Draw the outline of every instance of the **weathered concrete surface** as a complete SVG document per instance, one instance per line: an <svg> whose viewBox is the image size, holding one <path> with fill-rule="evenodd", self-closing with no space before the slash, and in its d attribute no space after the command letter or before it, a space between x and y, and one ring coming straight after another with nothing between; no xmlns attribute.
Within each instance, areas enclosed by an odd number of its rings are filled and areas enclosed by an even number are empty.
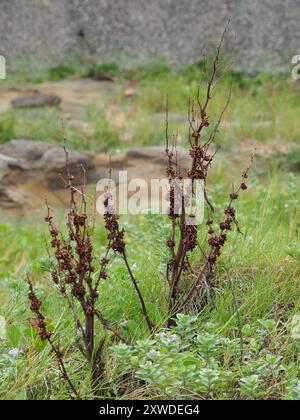
<svg viewBox="0 0 300 420"><path fill-rule="evenodd" d="M100 62L118 59L129 65L135 62L146 62L157 56L165 57L171 64L182 65L200 59L204 52L210 51L217 41L228 19L231 18L231 29L227 38L227 46L236 54L236 68L252 72L264 69L278 69L289 65L292 55L299 54L300 36L300 0L125 0L1 0L0 29L0 53L7 57L8 69L27 62L41 67L57 65L68 59L80 58L84 60L93 58Z"/></svg>

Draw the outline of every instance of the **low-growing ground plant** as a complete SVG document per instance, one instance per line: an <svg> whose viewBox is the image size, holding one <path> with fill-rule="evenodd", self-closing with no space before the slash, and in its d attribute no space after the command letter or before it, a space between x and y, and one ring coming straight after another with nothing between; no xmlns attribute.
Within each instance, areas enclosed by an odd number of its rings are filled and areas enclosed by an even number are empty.
<svg viewBox="0 0 300 420"><path fill-rule="evenodd" d="M277 324L272 320L257 320L256 325L243 325L243 333L244 351L243 360L239 359L240 349L240 337L230 337L220 334L222 327L216 323L204 323L195 316L181 314L177 314L175 325L171 329L162 330L151 338L137 341L133 344L119 344L111 347L110 351L112 356L116 357L116 364L112 371L112 380L121 381L124 376L132 375L148 387L148 393L161 394L171 399L276 399L284 393L286 399L300 399L300 385L298 379L297 362L292 356L288 362L284 361L280 353L282 341L290 341L290 345L294 345L295 353L299 352L298 342L289 335L291 328L295 328L295 320L283 326Z"/></svg>

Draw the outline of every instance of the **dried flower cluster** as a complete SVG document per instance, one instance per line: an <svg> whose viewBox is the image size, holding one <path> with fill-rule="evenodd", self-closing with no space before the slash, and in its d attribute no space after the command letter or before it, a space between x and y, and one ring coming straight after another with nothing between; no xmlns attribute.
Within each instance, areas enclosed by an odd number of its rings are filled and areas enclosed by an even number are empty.
<svg viewBox="0 0 300 420"><path fill-rule="evenodd" d="M124 261L131 281L136 291L141 304L141 309L151 333L154 327L147 312L145 303L137 282L130 267L125 249L124 230L119 228L118 217L110 203L110 192L108 191L104 200L105 212L104 219L107 232L107 244L105 255L101 258L100 263L96 266L98 260L92 245L92 227L91 218L87 213L85 186L85 173L83 168L83 177L81 189L76 189L73 184L74 177L70 172L68 153L65 142L66 172L66 179L63 178L65 186L69 191L70 198L68 213L66 219L66 235L56 227L51 210L47 203L47 215L45 219L48 226L51 239L50 244L55 261L52 268L51 277L53 282L67 303L74 317L74 321L80 336L78 343L79 348L92 368L92 388L96 391L103 369L102 362L102 353L105 336L95 345L95 319L99 320L105 330L111 330L116 340L124 340L120 334L120 328L114 327L111 323L102 313L97 304L99 296L99 288L101 281L108 278L107 267L109 263L109 252L119 253ZM63 362L62 355L52 342L51 337L52 333L46 328L45 319L40 310L42 303L36 296L31 282L29 282L30 291L29 296L31 303L30 309L36 315L36 321L32 325L39 329L39 334L42 340L48 340L63 372L63 377L67 380L72 392L72 396L77 398L79 394L74 392L75 388L69 378ZM79 205L76 200L76 195L80 196Z"/></svg>
<svg viewBox="0 0 300 420"><path fill-rule="evenodd" d="M65 186L69 191L70 195L69 208L66 220L67 236L58 230L54 222L51 210L47 203L47 215L45 219L48 225L51 239L50 245L53 250L52 254L56 261L52 268L51 277L53 282L67 303L74 317L74 321L80 337L78 344L81 351L92 368L93 376L92 380L94 388L97 385L102 368L102 360L103 340L99 342L98 347L95 346L95 319L99 320L104 328L111 331L117 339L121 339L119 329L114 327L103 315L97 305L99 284L101 280L107 278L106 267L109 261L108 254L112 246L112 240L108 244L105 255L101 261L98 274L95 266L97 262L92 243L91 236L92 232L91 221L87 213L84 170L81 190L76 189L73 185L74 177L70 172L68 153L65 145L66 167L66 179L64 179ZM40 310L41 302L36 298L31 282L29 297L31 301L31 310L36 315L40 337L49 341L51 336L44 323L44 318ZM62 358L52 345L52 349L58 358L60 365L64 366ZM78 205L75 198L77 193L80 197L80 204ZM75 386L71 387L74 395Z"/></svg>
<svg viewBox="0 0 300 420"><path fill-rule="evenodd" d="M47 340L56 358L61 375L68 385L72 393L70 395L72 399L80 399L80 395L74 386L66 370L65 365L63 361L63 354L59 349L53 342L51 338L53 333L47 328L45 318L40 309L42 304L35 294L31 280L28 277L29 290L28 297L31 303L30 308L34 315L35 313L36 319L31 321L32 325L38 329L39 335L42 341Z"/></svg>
<svg viewBox="0 0 300 420"><path fill-rule="evenodd" d="M221 254L221 251L227 240L226 232L231 230L233 223L239 229L232 201L237 200L240 190L247 190L248 172L252 163L243 174L240 186L230 194L230 201L224 212L225 216L224 220L219 223L219 233L215 232L212 216L214 208L208 197L206 186L207 177L215 154L210 151L210 147L214 140L217 133L223 116L230 101L231 91L229 93L227 101L216 124L210 132L208 132L210 125L208 107L211 99L216 77L220 67L219 60L220 52L226 29L221 39L212 67L212 72L207 84L206 97L202 103L200 97L200 87L196 99L189 104L189 140L190 144L189 155L191 159L191 165L186 175L190 180L190 186L191 194L184 194L183 189L177 195L175 185L180 185L183 175L180 170L177 160L176 142L173 141L171 149L169 144L168 123L168 103L166 118L166 152L168 160L168 165L166 171L169 181L169 216L171 223L171 236L167 241L167 246L170 250L170 257L167 269L167 279L169 287L168 326L173 325L173 319L177 312L182 310L197 296L199 309L206 304L208 298L212 296L214 288L214 269L218 258ZM195 194L195 181L200 181L203 189L204 198L208 208L209 216L207 223L207 242L209 250L205 253L201 248L204 259L202 266L195 272L189 262L189 254L199 245L197 226L190 223L195 214L186 214L186 210ZM199 301L199 290L204 291L203 302ZM186 281L184 273L188 273L188 280L192 277L194 281ZM178 195L183 202L178 203ZM181 205L179 213L177 205Z"/></svg>

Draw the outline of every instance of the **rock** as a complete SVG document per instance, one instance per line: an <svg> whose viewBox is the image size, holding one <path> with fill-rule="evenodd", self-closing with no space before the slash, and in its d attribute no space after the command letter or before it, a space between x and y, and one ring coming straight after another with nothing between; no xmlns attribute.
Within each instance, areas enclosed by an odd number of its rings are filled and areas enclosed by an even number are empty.
<svg viewBox="0 0 300 420"><path fill-rule="evenodd" d="M53 145L50 145L44 142L31 140L20 139L16 140L12 140L4 144L0 145L0 153L3 159L10 160L10 166L13 167L14 166L25 170L34 169L39 165L39 161L47 150L49 150L49 147L53 147Z"/></svg>
<svg viewBox="0 0 300 420"><path fill-rule="evenodd" d="M9 168L7 162L5 162L5 161L1 159L1 156L0 159L0 182L4 176L5 177L9 171Z"/></svg>
<svg viewBox="0 0 300 420"><path fill-rule="evenodd" d="M0 146L0 175L2 175L2 184L10 185L11 184L21 184L31 179L39 180L42 184L46 184L49 189L58 189L63 187L63 183L60 174L65 176L65 154L62 147L38 141L19 139L21 140L13 140ZM80 185L82 174L82 165L85 169L87 182L95 178L95 166L92 154L69 150L68 155L71 173L77 178L73 181Z"/></svg>
<svg viewBox="0 0 300 420"><path fill-rule="evenodd" d="M43 169L48 186L52 189L62 188L62 179L59 178L60 173L66 180L65 153L61 147L52 147L47 150L42 157L39 163L40 165L40 169ZM73 151L69 151L68 156L70 171L76 178L74 181L79 186L82 182L83 171L85 171L86 181L88 182L94 179L95 174L94 170L93 155L89 153Z"/></svg>
<svg viewBox="0 0 300 420"><path fill-rule="evenodd" d="M138 178L143 179L149 183L151 179L166 178L166 173L167 159L165 149L164 147L148 147L144 148L133 149L121 154L113 155L111 159L112 177L114 180L118 182L118 175L119 171L127 171L127 175L128 181ZM99 153L95 155L94 160L99 179L102 177L106 178L109 170L109 162L108 155L104 153ZM178 163L182 171L184 177L188 168L190 167L191 159L186 151L182 148L178 148Z"/></svg>
<svg viewBox="0 0 300 420"><path fill-rule="evenodd" d="M10 209L21 209L24 204L29 202L31 198L31 194L27 192L22 191L22 189L14 187L2 187L1 185L0 190L0 206L1 208Z"/></svg>
<svg viewBox="0 0 300 420"><path fill-rule="evenodd" d="M134 149L127 151L126 156L127 159L142 159L154 161L158 161L162 163L167 161L166 153L164 148L160 147L149 147L145 148L142 148Z"/></svg>
<svg viewBox="0 0 300 420"><path fill-rule="evenodd" d="M149 161L149 163L154 163L163 165L167 165L167 159L166 152L164 147L145 147L147 148L134 149L127 151L126 156L127 160L143 159L144 160ZM185 167L190 162L190 158L187 152L178 146L177 151L178 159L178 163Z"/></svg>
<svg viewBox="0 0 300 420"><path fill-rule="evenodd" d="M0 114L8 111L13 107L13 102L18 104L19 101L32 96L43 94L51 96L57 96L61 101L59 106L59 110L62 117L69 120L73 124L74 119L74 126L80 125L80 120L85 126L86 108L91 105L91 102L96 103L103 100L103 95L109 95L117 93L120 88L119 84L105 81L99 81L86 78L77 78L75 79L65 79L57 81L50 81L41 83L37 85L30 84L18 85L15 87L4 87L0 89ZM83 131L92 131L92 129L83 128ZM118 106L115 110L118 111Z"/></svg>
<svg viewBox="0 0 300 420"><path fill-rule="evenodd" d="M60 104L61 103L61 99L57 96L55 95L51 95L38 92L34 94L30 95L25 95L12 100L11 102L13 107L16 108L30 108L35 107L52 106L56 106Z"/></svg>
<svg viewBox="0 0 300 420"><path fill-rule="evenodd" d="M67 193L62 176L66 181L65 155L63 147L39 141L19 139L0 145L0 178L1 182L0 193L0 207L8 209L34 209L39 208L43 205L45 194L53 200L63 194L63 202L67 201ZM112 156L111 162L112 172L112 177L118 184L119 180L119 171L127 171L128 181L137 178L141 178L149 183L153 179L166 177L166 169L167 161L165 147L149 147L147 148L137 148ZM86 183L93 183L94 187L98 180L109 176L109 156L104 153L95 154L69 150L68 157L71 173L75 176L74 185L81 185L83 173L82 167L84 167L86 179ZM185 150L178 148L178 161L183 173L190 164L190 158Z"/></svg>
<svg viewBox="0 0 300 420"><path fill-rule="evenodd" d="M122 170L124 167L126 160L126 154L124 153L119 153L121 154L113 155L111 157L111 165L112 169L117 169ZM97 153L94 158L95 165L99 168L109 168L109 164L110 160L109 159L109 155L105 153Z"/></svg>
<svg viewBox="0 0 300 420"><path fill-rule="evenodd" d="M0 155L0 181L8 174L10 170L9 168L9 164L13 164L17 162L16 159L4 155Z"/></svg>
<svg viewBox="0 0 300 420"><path fill-rule="evenodd" d="M91 76L90 77L95 80L102 81L110 82L114 82L114 78L113 75L107 72L100 72L95 74L94 74Z"/></svg>

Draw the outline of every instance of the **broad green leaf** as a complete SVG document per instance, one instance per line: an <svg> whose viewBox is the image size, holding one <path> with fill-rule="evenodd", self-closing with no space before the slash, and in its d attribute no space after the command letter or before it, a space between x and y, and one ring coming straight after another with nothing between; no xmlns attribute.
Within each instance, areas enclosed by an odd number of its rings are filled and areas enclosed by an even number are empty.
<svg viewBox="0 0 300 420"><path fill-rule="evenodd" d="M21 335L21 330L15 325L11 325L7 327L6 334L7 339L12 347L18 348L20 344L22 333Z"/></svg>
<svg viewBox="0 0 300 420"><path fill-rule="evenodd" d="M23 389L19 391L16 395L14 399L15 400L27 400L26 389Z"/></svg>
<svg viewBox="0 0 300 420"><path fill-rule="evenodd" d="M128 320L126 323L126 329L131 333L136 333L136 332L138 329L138 325L136 321L132 320Z"/></svg>
<svg viewBox="0 0 300 420"><path fill-rule="evenodd" d="M287 245L284 250L285 250L286 254L294 258L299 261L300 261L300 243L295 243L295 242Z"/></svg>
<svg viewBox="0 0 300 420"><path fill-rule="evenodd" d="M291 325L291 335L293 339L298 340L300 339L300 315L298 314L292 318Z"/></svg>
<svg viewBox="0 0 300 420"><path fill-rule="evenodd" d="M183 358L182 363L185 366L190 366L192 365L197 366L199 363L199 358L198 360L195 356L191 355L192 356L187 356Z"/></svg>
<svg viewBox="0 0 300 420"><path fill-rule="evenodd" d="M35 350L39 353L41 353L45 348L48 344L48 341L46 340L42 340L38 337L37 337L34 343Z"/></svg>

